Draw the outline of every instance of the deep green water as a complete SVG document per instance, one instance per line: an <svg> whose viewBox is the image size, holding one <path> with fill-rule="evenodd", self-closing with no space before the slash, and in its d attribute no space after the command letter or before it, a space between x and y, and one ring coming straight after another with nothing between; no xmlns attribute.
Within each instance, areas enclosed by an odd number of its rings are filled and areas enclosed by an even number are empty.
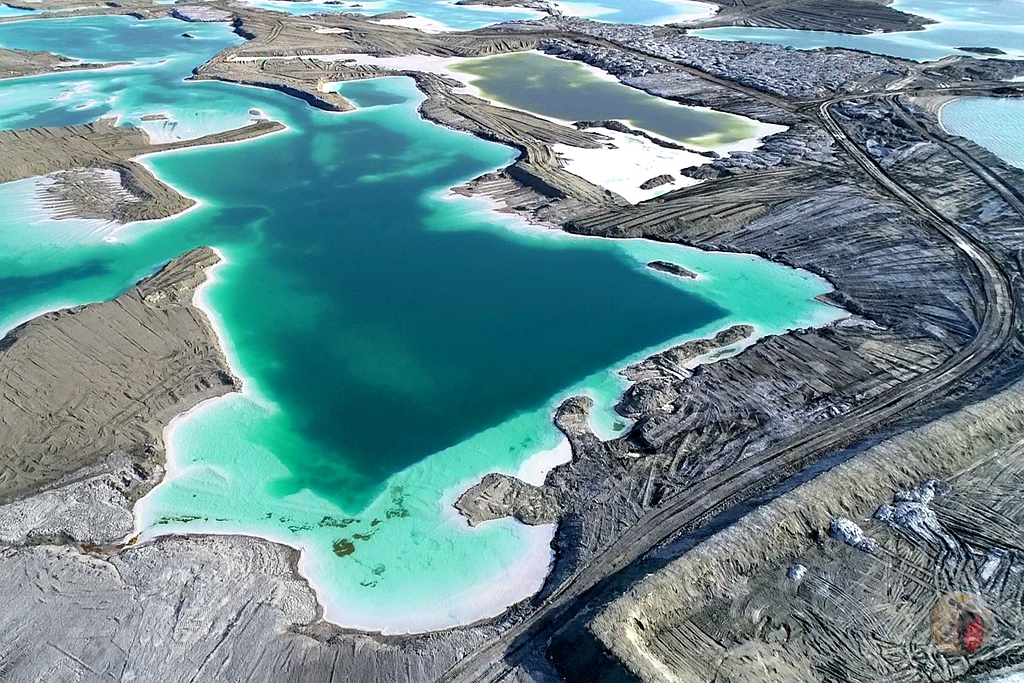
<svg viewBox="0 0 1024 683"><path fill-rule="evenodd" d="M172 532L256 533L304 549L302 564L331 619L346 626L396 631L438 628L487 616L537 590L547 569L552 527L527 528L507 519L470 530L449 507L459 492L488 470L516 473L533 456L560 443L549 417L563 397L583 391L597 398L596 428L611 432L609 407L624 385L612 370L650 350L744 321L767 333L823 322L838 313L812 299L827 289L819 279L751 257L705 253L672 245L579 238L522 225L476 202L446 195L446 188L512 161L514 151L426 123L415 114L421 97L407 78L346 84L341 91L361 108L343 115L320 112L281 94L215 83L184 83L191 68L236 39L224 26L107 17L0 25L0 46L65 52L87 60L138 60L132 67L0 82L0 127L82 123L110 114L132 123L147 113L165 112L178 124L161 135L196 135L245 123L252 107L288 125L288 131L245 143L152 156L145 162L163 179L202 203L177 219L118 227L95 221L48 221L39 208L33 179L0 186L0 329L45 310L113 297L171 258L202 244L217 247L227 259L198 298L211 313L246 392L204 404L169 428L170 477L136 508L143 537ZM699 281L684 281L651 271L643 265L654 259L675 261L702 275Z"/></svg>
<svg viewBox="0 0 1024 683"><path fill-rule="evenodd" d="M626 86L607 76L602 77L582 64L554 58L535 52L523 52L456 63L452 69L471 76L471 82L487 96L512 107L567 121L602 120L623 120L636 127L676 141L708 147L719 146L750 138L758 132L747 119L711 110L683 106Z"/></svg>

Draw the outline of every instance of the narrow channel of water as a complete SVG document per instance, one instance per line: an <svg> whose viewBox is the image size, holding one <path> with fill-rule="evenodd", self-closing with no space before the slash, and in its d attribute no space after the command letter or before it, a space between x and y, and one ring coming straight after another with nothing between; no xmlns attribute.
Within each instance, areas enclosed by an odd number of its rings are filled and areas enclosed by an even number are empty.
<svg viewBox="0 0 1024 683"><path fill-rule="evenodd" d="M957 48L996 48L1004 51L1012 58L1024 57L1024 4L1019 0L985 0L981 2L964 3L957 0L897 0L891 5L895 9L926 17L937 22L919 31L854 35L816 31L736 27L705 29L693 31L693 35L711 39L770 43L802 49L829 47L842 47L917 61L932 61L951 55L972 54Z"/></svg>

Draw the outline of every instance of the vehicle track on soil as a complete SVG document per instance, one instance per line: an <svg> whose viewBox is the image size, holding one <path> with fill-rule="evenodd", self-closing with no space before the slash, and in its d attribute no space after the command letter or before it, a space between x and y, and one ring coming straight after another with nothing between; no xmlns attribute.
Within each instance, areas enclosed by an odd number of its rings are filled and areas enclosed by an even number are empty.
<svg viewBox="0 0 1024 683"><path fill-rule="evenodd" d="M672 497L640 519L630 530L550 594L530 615L502 635L459 661L438 680L448 683L474 683L500 681L531 653L542 647L586 605L614 586L617 574L678 533L695 527L747 498L787 479L805 466L872 433L930 396L939 395L1002 351L1014 339L1015 303L1009 278L995 259L976 240L886 173L850 137L831 114L832 105L849 97L838 97L819 104L816 114L820 123L840 146L881 188L941 234L972 263L982 282L978 332L967 345L934 369L893 388L843 416L815 426L725 470ZM990 169L980 166L987 176L998 178ZM977 173L976 161L968 166Z"/></svg>

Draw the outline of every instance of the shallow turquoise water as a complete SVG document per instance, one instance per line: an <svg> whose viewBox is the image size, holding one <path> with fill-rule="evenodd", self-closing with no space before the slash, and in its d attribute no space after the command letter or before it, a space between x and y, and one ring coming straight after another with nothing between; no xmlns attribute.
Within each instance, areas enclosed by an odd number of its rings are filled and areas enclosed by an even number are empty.
<svg viewBox="0 0 1024 683"><path fill-rule="evenodd" d="M131 66L113 68L86 74L68 73L5 81L0 106L0 128L84 124L102 117L120 116L121 122L140 125L142 115L158 113L173 114L181 137L192 137L249 123L249 91L206 82L184 83L194 67L225 47L242 42L221 24L187 24L171 19L143 21L102 17L86 17L0 24L0 45L10 48L50 51L90 62L135 61ZM163 122L145 123L151 131L169 125ZM116 42L108 38L116 24ZM186 31L195 38L181 37Z"/></svg>
<svg viewBox="0 0 1024 683"><path fill-rule="evenodd" d="M197 40L181 39L184 23L107 17L0 26L0 46L61 50L89 60L139 59L130 67L0 82L0 125L7 128L84 122L105 114L136 122L144 113L165 112L193 134L240 125L252 107L289 126L288 131L242 144L189 150L147 158L155 174L202 202L199 208L174 219L119 228L96 221L51 221L39 215L34 180L0 186L0 256L0 328L6 329L37 311L111 298L167 260L201 244L216 246L228 259L200 298L212 312L246 392L206 404L177 421L167 433L172 475L137 507L138 524L145 537L172 532L257 533L304 549L303 567L332 619L346 626L396 631L442 627L486 616L536 590L546 571L552 528L527 528L506 519L470 531L449 507L458 492L488 470L516 472L532 455L559 445L550 414L561 398L580 391L596 396L601 430L609 431L609 407L624 385L612 369L655 348L741 322L753 322L762 334L822 322L838 313L812 299L827 288L813 276L747 256L708 254L672 245L581 238L523 226L477 202L447 196L444 189L511 161L512 150L426 123L415 114L421 97L407 78L344 84L342 92L362 108L344 115L324 113L278 93L211 82L185 83L190 68L238 39L221 25L186 25ZM653 259L676 261L705 277L684 282L644 267Z"/></svg>
<svg viewBox="0 0 1024 683"><path fill-rule="evenodd" d="M1024 169L1024 101L1017 99L979 98L965 98L949 103L942 108L941 119L943 126L952 133L968 138L988 149L1009 163Z"/></svg>
<svg viewBox="0 0 1024 683"><path fill-rule="evenodd" d="M898 0L892 4L895 9L931 18L938 22L920 31L864 35L860 36L826 32L734 27L697 30L692 35L715 39L773 43L803 49L811 49L829 46L843 47L918 61L931 61L953 54L968 54L955 49L959 47L992 47L1002 49L1012 57L1024 57L1024 3L1020 0L983 0L967 3L956 0Z"/></svg>
<svg viewBox="0 0 1024 683"><path fill-rule="evenodd" d="M544 15L538 12L520 9L509 9L481 6L457 6L454 1L420 0L381 0L362 2L351 0L338 4L330 4L321 1L301 2L290 2L283 0L259 0L251 2L252 6L295 14L312 14L324 12L352 12L368 14L402 11L439 22L455 30L469 30L500 22L539 18ZM558 2L565 13L609 22L643 24L663 23L667 21L685 21L704 17L710 14L709 4L687 0L587 0L579 2Z"/></svg>

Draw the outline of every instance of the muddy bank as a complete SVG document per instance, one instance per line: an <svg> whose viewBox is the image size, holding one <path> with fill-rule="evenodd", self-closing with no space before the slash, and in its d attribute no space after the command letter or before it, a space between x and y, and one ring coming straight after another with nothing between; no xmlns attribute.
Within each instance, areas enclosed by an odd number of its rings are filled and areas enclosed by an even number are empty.
<svg viewBox="0 0 1024 683"><path fill-rule="evenodd" d="M219 260L215 252L204 247L180 257L115 300L50 313L15 328L0 341L0 364L4 369L4 381L0 387L0 421L6 426L0 435L0 452L4 460L0 478L0 500L8 501L51 484L116 452L128 454L143 468L155 472L162 464L162 430L170 419L206 399L238 389L206 316L191 304L193 292L205 280L205 270Z"/></svg>
<svg viewBox="0 0 1024 683"><path fill-rule="evenodd" d="M55 183L50 198L56 201L59 216L89 218L97 217L124 222L167 218L188 209L195 202L159 180L146 167L131 159L147 154L191 147L240 141L283 130L284 126L278 122L262 121L239 129L172 143L152 144L144 130L129 126L116 126L112 119L102 119L94 123L56 128L38 128L0 132L0 152L5 162L0 170L0 183L53 174ZM112 183L96 172L113 172L119 177L119 183Z"/></svg>

